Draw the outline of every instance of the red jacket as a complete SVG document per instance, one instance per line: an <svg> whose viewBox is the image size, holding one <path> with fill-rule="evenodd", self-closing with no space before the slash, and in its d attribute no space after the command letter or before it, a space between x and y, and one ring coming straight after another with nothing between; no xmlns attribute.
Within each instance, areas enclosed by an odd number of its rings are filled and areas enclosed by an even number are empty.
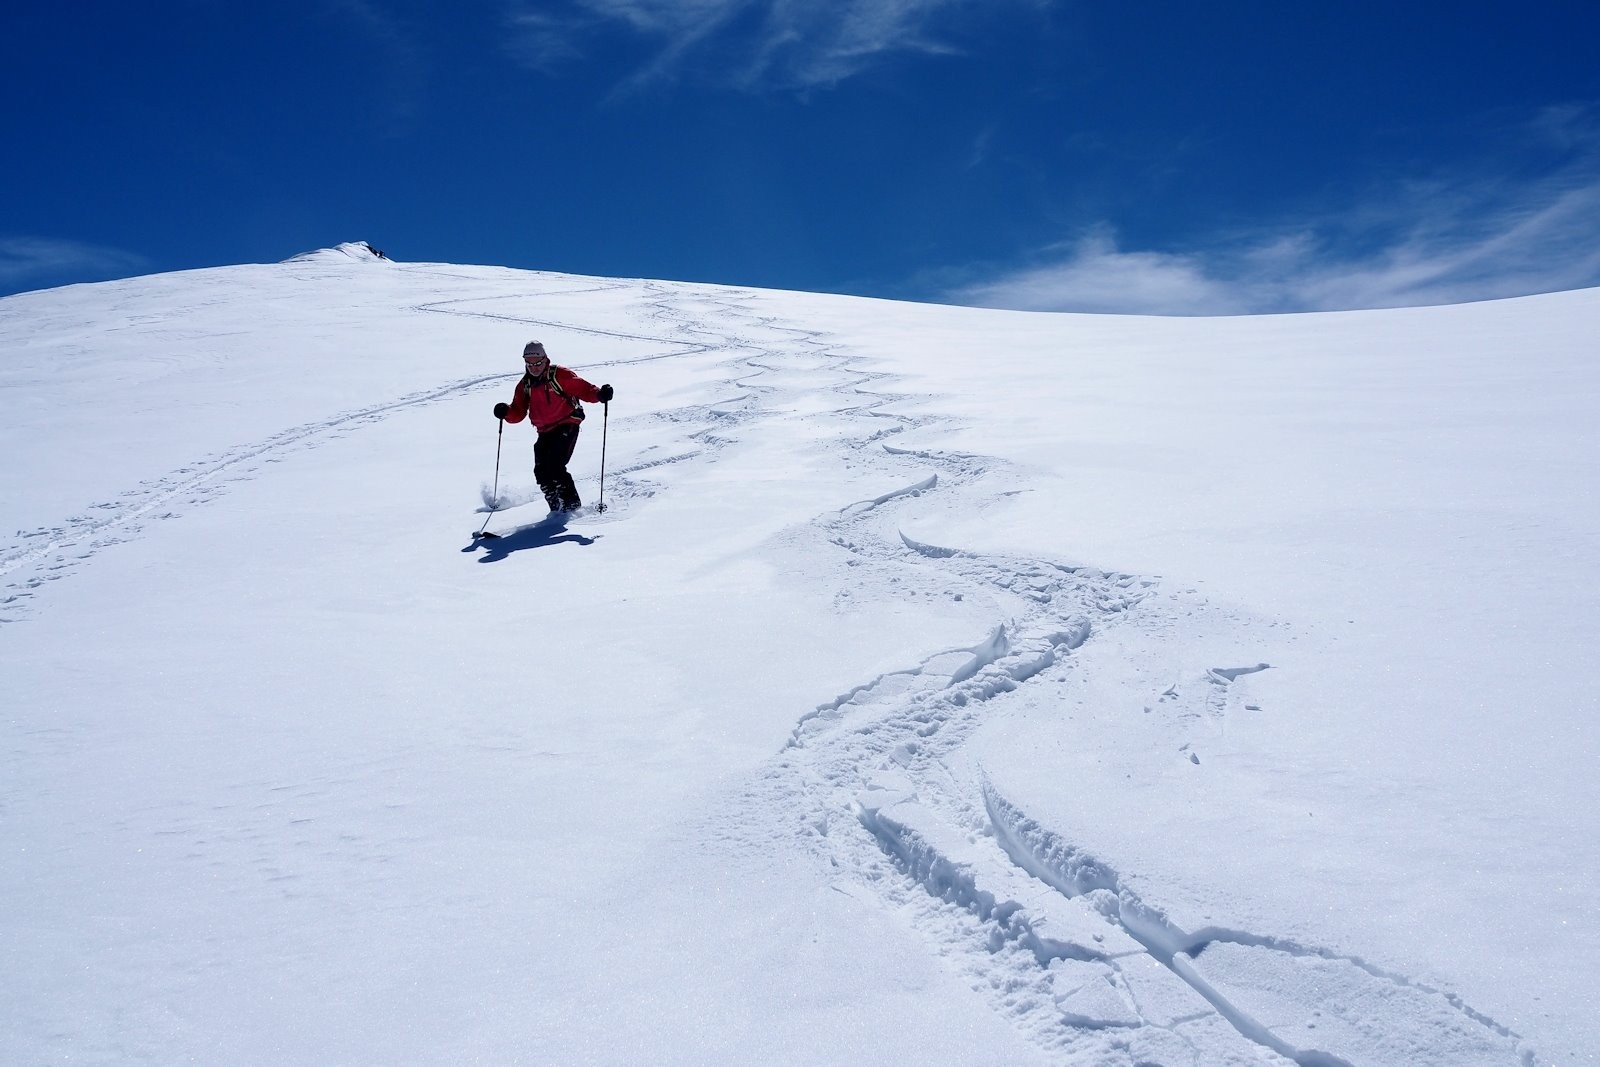
<svg viewBox="0 0 1600 1067"><path fill-rule="evenodd" d="M579 401L599 403L598 387L566 368L552 364L546 377L536 382L526 373L515 388L513 400L505 417L507 423L519 423L527 416L540 433L565 423L580 423L584 416Z"/></svg>

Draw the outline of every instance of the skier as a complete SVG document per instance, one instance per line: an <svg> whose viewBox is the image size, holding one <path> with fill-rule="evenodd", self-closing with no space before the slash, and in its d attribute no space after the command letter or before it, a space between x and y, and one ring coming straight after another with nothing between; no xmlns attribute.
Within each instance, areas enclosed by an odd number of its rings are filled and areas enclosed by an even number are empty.
<svg viewBox="0 0 1600 1067"><path fill-rule="evenodd" d="M534 474L552 513L572 511L582 506L573 478L567 468L574 451L584 413L581 402L608 403L614 394L609 383L597 387L567 368L552 364L541 342L531 341L525 346L523 354L526 372L516 387L511 405L497 403L492 410L497 418L515 424L527 417L537 431Z"/></svg>

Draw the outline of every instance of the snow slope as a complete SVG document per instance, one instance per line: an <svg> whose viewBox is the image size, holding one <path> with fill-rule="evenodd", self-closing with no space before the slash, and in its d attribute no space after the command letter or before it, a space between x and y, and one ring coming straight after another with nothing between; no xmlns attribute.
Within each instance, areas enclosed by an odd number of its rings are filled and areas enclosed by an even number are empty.
<svg viewBox="0 0 1600 1067"><path fill-rule="evenodd" d="M1597 1063L1599 737L1588 653L1600 628L1598 290L1447 308L1230 320L1020 314L731 288L379 260L349 244L291 260L31 293L0 300L0 921L0 1062L838 1063L1460 1065ZM590 412L573 469L592 502L604 440L606 511L542 524L534 504L486 515L498 443L502 503L532 500L531 433L493 421L531 338L618 398Z"/></svg>

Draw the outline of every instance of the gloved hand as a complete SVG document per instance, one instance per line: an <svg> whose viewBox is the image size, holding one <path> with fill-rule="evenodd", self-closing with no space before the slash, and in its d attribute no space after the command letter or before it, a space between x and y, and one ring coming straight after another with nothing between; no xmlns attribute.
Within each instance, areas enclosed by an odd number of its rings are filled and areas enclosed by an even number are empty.
<svg viewBox="0 0 1600 1067"><path fill-rule="evenodd" d="M493 413L497 419L504 419L508 413L509 409L507 403L501 402L494 405Z"/></svg>
<svg viewBox="0 0 1600 1067"><path fill-rule="evenodd" d="M598 390L598 394L600 402L605 403L609 403L614 394L613 387L609 384L602 384Z"/></svg>

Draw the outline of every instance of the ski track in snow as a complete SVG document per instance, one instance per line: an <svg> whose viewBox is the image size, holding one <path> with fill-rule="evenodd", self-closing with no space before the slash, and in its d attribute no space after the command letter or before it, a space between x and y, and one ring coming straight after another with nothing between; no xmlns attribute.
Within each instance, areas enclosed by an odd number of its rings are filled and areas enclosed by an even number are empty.
<svg viewBox="0 0 1600 1067"><path fill-rule="evenodd" d="M20 620L24 604L48 583L63 578L104 550L142 535L152 522L179 518L185 508L209 503L229 486L255 476L265 464L279 462L284 455L344 436L348 432L422 405L434 403L503 379L503 373L466 379L401 397L392 401L282 431L266 439L200 458L156 479L147 480L109 500L91 504L80 514L16 533L14 539L0 547L0 625Z"/></svg>
<svg viewBox="0 0 1600 1067"><path fill-rule="evenodd" d="M711 831L734 840L778 833L802 844L838 873L838 890L909 919L930 946L1041 1047L1069 1064L1171 1065L1292 1064L1311 1066L1534 1064L1535 1056L1515 1034L1447 993L1348 956L1251 931L1210 928L1186 932L1124 884L1115 871L1033 820L983 776L964 782L950 759L983 722L997 698L1072 666L1072 650L1141 611L1159 611L1152 579L1060 562L985 555L917 541L895 523L896 504L933 492L970 500L1002 465L986 457L896 447L890 439L908 430L937 428L933 420L894 413L894 394L818 333L759 318L729 299L719 324L739 339L726 350L756 350L733 364L750 369L729 382L757 398L728 408L751 418L765 400L781 411L782 392L759 377L809 360L811 394L830 373L841 404L832 414L862 426L839 440L843 452L875 467L891 487L790 535L804 543L824 539L845 555L847 567L894 575L889 581L954 596L987 591L1009 605L1008 616L973 646L935 652L921 663L868 680L800 717L787 745L736 802L749 823ZM1213 667L1195 682L1210 716L1227 712L1227 690L1239 678L1271 666ZM773 332L793 336L787 344L749 340Z"/></svg>
<svg viewBox="0 0 1600 1067"><path fill-rule="evenodd" d="M642 280L595 287L638 291L650 332L626 333L514 314L507 304L537 302L540 292L498 293L416 305L416 312L478 317L663 345L661 352L592 366L611 366L699 353L723 355L729 394L726 400L633 417L681 426L684 444L662 456L641 455L615 473L619 499L654 493L643 475L654 467L706 458L738 441L743 428L786 410L783 375L804 370L808 399L831 388L845 463L880 473L884 492L846 505L787 535L806 548L825 543L847 569L930 596L989 596L1006 615L972 646L934 651L918 664L867 680L799 717L788 743L739 795L733 818L709 832L740 844L776 837L799 844L835 873L834 889L909 922L929 948L1040 1047L1063 1063L1149 1067L1297 1064L1306 1067L1534 1065L1535 1055L1518 1036L1450 994L1349 956L1247 930L1179 928L1156 902L1141 899L1112 868L1032 818L981 773L963 773L953 758L1005 695L1074 669L1073 652L1101 631L1162 610L1153 580L1076 564L974 553L915 540L896 523L897 507L926 493L979 502L1005 465L985 457L895 446L893 439L909 430L937 429L937 420L894 413L890 385L823 334L757 314L754 295L734 289L684 291ZM313 447L369 424L509 378L496 374L462 380L299 427L195 461L69 518L22 532L0 548L0 625L18 620L27 599L106 549L215 496L293 450ZM1224 714L1233 681L1270 665L1213 668L1186 690L1206 694L1188 716ZM1158 699L1179 700L1178 682Z"/></svg>
<svg viewBox="0 0 1600 1067"><path fill-rule="evenodd" d="M376 405L284 430L263 440L202 457L160 477L142 482L110 499L88 505L78 514L18 531L0 549L0 627L25 619L30 603L51 583L66 577L105 550L143 535L153 522L182 518L184 510L211 502L230 486L252 478L267 464L279 462L285 455L337 439L363 426L516 377L502 372L454 381ZM717 346L715 340L697 341L596 329L573 324L463 308L467 304L537 300L537 291L416 304L411 311L495 319L607 337L664 344L664 351L594 366L619 366L706 351ZM646 458L616 470L616 499L650 494L649 486L628 477L649 468L698 457L699 448L678 455ZM560 295L635 288L659 306L665 292L663 287L645 282L612 284L584 289L561 288ZM712 420L725 413L687 409L673 416L682 422L697 418ZM479 281L419 268L409 273ZM707 430L702 439L713 444L719 439Z"/></svg>

